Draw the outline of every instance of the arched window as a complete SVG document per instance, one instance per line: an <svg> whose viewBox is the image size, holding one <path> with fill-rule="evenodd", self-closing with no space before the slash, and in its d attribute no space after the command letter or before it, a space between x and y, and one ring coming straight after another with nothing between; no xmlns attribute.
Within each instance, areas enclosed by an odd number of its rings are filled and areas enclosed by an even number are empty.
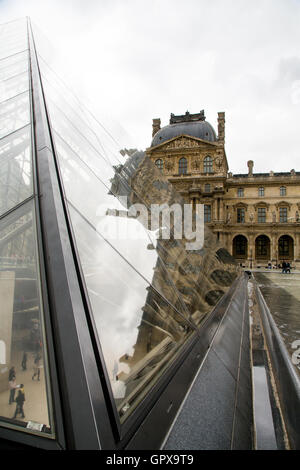
<svg viewBox="0 0 300 470"><path fill-rule="evenodd" d="M213 171L213 161L211 157L210 156L206 156L204 159L204 173L212 173Z"/></svg>
<svg viewBox="0 0 300 470"><path fill-rule="evenodd" d="M256 237L255 246L256 258L259 259L269 259L270 257L270 240L267 236L263 235Z"/></svg>
<svg viewBox="0 0 300 470"><path fill-rule="evenodd" d="M261 198L262 197L265 195L265 191L264 187L259 187L258 190L258 194Z"/></svg>
<svg viewBox="0 0 300 470"><path fill-rule="evenodd" d="M294 255L294 243L293 238L287 235L284 235L279 238L278 243L278 250L279 258L284 259L293 259Z"/></svg>
<svg viewBox="0 0 300 470"><path fill-rule="evenodd" d="M156 165L158 169L162 171L163 169L163 161L162 159L158 159L155 161L155 165Z"/></svg>
<svg viewBox="0 0 300 470"><path fill-rule="evenodd" d="M282 186L281 188L280 186L280 196L286 196L286 187Z"/></svg>
<svg viewBox="0 0 300 470"><path fill-rule="evenodd" d="M187 162L186 158L181 158L179 161L179 174L186 174L187 172Z"/></svg>
<svg viewBox="0 0 300 470"><path fill-rule="evenodd" d="M233 256L237 258L247 258L248 246L248 242L246 237L242 235L237 235L233 240Z"/></svg>

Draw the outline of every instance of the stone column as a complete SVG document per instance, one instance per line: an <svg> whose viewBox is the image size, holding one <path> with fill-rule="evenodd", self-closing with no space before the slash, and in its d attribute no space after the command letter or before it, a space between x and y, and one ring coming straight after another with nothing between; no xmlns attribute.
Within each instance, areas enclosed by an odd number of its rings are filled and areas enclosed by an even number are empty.
<svg viewBox="0 0 300 470"><path fill-rule="evenodd" d="M254 267L255 253L254 239L254 235L252 234L250 234L248 238L248 261L249 267L250 269Z"/></svg>
<svg viewBox="0 0 300 470"><path fill-rule="evenodd" d="M213 221L218 221L218 203L217 199L214 199L213 202Z"/></svg>
<svg viewBox="0 0 300 470"><path fill-rule="evenodd" d="M271 262L274 263L277 261L277 235L276 233L272 233L271 235L270 254Z"/></svg>
<svg viewBox="0 0 300 470"><path fill-rule="evenodd" d="M225 221L224 216L224 204L221 198L220 200L220 221L223 222Z"/></svg>
<svg viewBox="0 0 300 470"><path fill-rule="evenodd" d="M218 115L218 141L224 143L225 141L225 112L219 112Z"/></svg>

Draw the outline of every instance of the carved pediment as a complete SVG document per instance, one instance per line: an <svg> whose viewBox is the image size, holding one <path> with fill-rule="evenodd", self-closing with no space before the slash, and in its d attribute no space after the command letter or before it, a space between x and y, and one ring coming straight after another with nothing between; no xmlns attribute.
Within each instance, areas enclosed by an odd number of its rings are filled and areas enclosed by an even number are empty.
<svg viewBox="0 0 300 470"><path fill-rule="evenodd" d="M289 211L291 209L292 205L292 204L286 201L281 201L275 204L277 210L281 207L288 207Z"/></svg>
<svg viewBox="0 0 300 470"><path fill-rule="evenodd" d="M240 202L236 204L235 204L232 206L234 209L235 210L239 208L244 208L246 212L248 208L248 205L244 203Z"/></svg>
<svg viewBox="0 0 300 470"><path fill-rule="evenodd" d="M161 143L163 144L159 144L154 148L158 148L161 150L179 149L188 148L196 148L203 147L203 144L208 145L216 146L216 144L208 141L192 137L190 136L182 135L173 138L166 142Z"/></svg>
<svg viewBox="0 0 300 470"><path fill-rule="evenodd" d="M257 211L257 208L267 208L265 209L269 210L270 204L266 202L262 201L260 202L259 202L255 204L254 205L255 211Z"/></svg>
<svg viewBox="0 0 300 470"><path fill-rule="evenodd" d="M181 136L181 137L174 139L174 140L167 143L165 148L168 149L172 149L191 148L197 148L199 147L199 143L198 141L191 138L185 137L186 136Z"/></svg>

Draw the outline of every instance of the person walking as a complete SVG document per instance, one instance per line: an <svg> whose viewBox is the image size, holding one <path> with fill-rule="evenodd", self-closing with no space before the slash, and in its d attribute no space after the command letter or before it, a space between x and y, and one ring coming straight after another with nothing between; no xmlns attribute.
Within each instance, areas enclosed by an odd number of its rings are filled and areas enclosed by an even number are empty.
<svg viewBox="0 0 300 470"><path fill-rule="evenodd" d="M9 381L14 380L16 379L16 375L15 368L16 367L12 366L9 371L9 377L8 379Z"/></svg>
<svg viewBox="0 0 300 470"><path fill-rule="evenodd" d="M24 351L21 365L23 371L27 370L27 353L25 352Z"/></svg>
<svg viewBox="0 0 300 470"><path fill-rule="evenodd" d="M287 266L285 261L283 261L282 266L282 273L286 273L286 268Z"/></svg>
<svg viewBox="0 0 300 470"><path fill-rule="evenodd" d="M16 418L20 413L22 418L25 418L25 416L23 408L25 400L24 386L25 385L21 384L19 389L18 394L15 401L16 401L16 408L15 413L13 417L13 419L17 419Z"/></svg>
<svg viewBox="0 0 300 470"><path fill-rule="evenodd" d="M13 377L12 375L12 380L9 380L9 387L10 391L9 400L9 405L11 405L15 400L15 393L17 386L16 380L14 375Z"/></svg>
<svg viewBox="0 0 300 470"><path fill-rule="evenodd" d="M34 360L34 364L33 369L34 373L32 377L32 380L34 380L37 375L37 380L40 381L40 368L41 356L38 352Z"/></svg>

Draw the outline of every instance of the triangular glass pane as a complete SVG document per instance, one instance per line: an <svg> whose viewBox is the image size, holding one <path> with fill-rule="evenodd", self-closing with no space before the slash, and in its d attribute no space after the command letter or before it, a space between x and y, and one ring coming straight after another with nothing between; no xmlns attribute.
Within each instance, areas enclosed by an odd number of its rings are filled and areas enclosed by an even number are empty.
<svg viewBox="0 0 300 470"><path fill-rule="evenodd" d="M24 92L10 99L0 103L0 139L9 134L21 128L30 123L30 111L29 92Z"/></svg>
<svg viewBox="0 0 300 470"><path fill-rule="evenodd" d="M28 58L28 50L20 53L12 55L5 59L0 60L0 81L10 78L28 70L29 63Z"/></svg>
<svg viewBox="0 0 300 470"><path fill-rule="evenodd" d="M40 292L39 271L39 264L36 241L34 203L30 201L9 214L1 220L0 233L0 333L2 352L0 367L0 418L1 424L5 423L12 427L25 427L49 435L54 432L51 414L51 404L48 379L48 371L43 323L43 312Z"/></svg>
<svg viewBox="0 0 300 470"><path fill-rule="evenodd" d="M31 126L29 125L11 134L0 140L0 215L10 210L15 206L25 200L33 194L32 171L31 140Z"/></svg>
<svg viewBox="0 0 300 470"><path fill-rule="evenodd" d="M82 267L91 304L94 315L94 319L118 411L121 419L125 419L143 398L146 389L158 380L166 366L170 364L175 357L180 347L193 334L193 328L158 294L149 285L110 244L108 244L80 214L70 206L69 207Z"/></svg>

